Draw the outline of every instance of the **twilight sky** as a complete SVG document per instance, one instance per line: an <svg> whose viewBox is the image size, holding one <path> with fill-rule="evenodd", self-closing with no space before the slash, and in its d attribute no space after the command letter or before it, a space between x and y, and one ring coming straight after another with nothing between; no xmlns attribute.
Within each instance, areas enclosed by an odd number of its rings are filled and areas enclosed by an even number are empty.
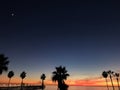
<svg viewBox="0 0 120 90"><path fill-rule="evenodd" d="M5 55L9 57L10 62L9 66L9 70L14 70L16 79L14 81L19 79L19 75L24 69L27 73L26 81L35 82L39 82L40 76L43 73L45 73L47 77L46 79L49 81L51 80L52 73L55 69L55 66L61 65L65 66L71 76L67 79L74 84L81 82L80 80L87 80L95 78L100 77L103 70L108 70L110 69L115 71L119 71L120 65L120 9L119 2L115 2L111 0L107 1L102 0L98 1L91 1L87 0L83 2L81 1L77 1L73 0L65 1L58 0L54 1L21 0L7 0L3 1L0 1L0 13L1 11L0 18L0 53L4 53ZM2 76L5 77L6 73Z"/></svg>

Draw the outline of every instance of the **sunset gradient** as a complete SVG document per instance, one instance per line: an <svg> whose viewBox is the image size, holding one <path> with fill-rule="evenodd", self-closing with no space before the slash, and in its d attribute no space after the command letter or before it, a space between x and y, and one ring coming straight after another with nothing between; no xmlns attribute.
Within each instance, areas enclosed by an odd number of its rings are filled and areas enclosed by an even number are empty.
<svg viewBox="0 0 120 90"><path fill-rule="evenodd" d="M67 84L72 85L96 86L105 86L106 84L105 80L102 76L103 71L111 70L119 73L120 71L120 14L119 9L120 11L120 6L118 2L102 0L98 1L98 0L91 1L91 0L86 1L78 0L73 0L65 1L57 0L53 1L49 0L48 1L40 0L21 0L17 1L13 0L11 3L11 0L2 0L0 3L0 13L1 11L0 18L0 54L2 53L9 58L8 72L4 72L0 77L0 83L8 83L7 73L12 70L16 75L11 79L11 83L21 83L20 73L24 71L27 73L24 82L28 84L41 84L40 76L44 73L46 77L45 83L52 85L56 84L51 79L53 70L54 72L56 67L61 65L66 67L66 69L70 75L66 81ZM114 83L116 86L116 81L114 77ZM108 77L109 85L111 84ZM15 14L11 16L11 13Z"/></svg>
<svg viewBox="0 0 120 90"><path fill-rule="evenodd" d="M102 76L100 77L96 77L92 78L94 77L88 78L87 78L75 80L71 78L69 78L69 79L65 81L68 85L77 86L106 86L106 84L105 80ZM32 79L26 78L24 81L25 84L30 85L41 85L41 80L37 80L39 81ZM16 84L20 85L21 81L21 79L17 77L13 77L11 83L12 84ZM8 84L7 81L8 83L8 78L4 76L0 76L2 77L0 81L0 84ZM57 85L57 82L52 82L52 80L48 79L46 79L45 82L46 85ZM115 86L117 86L117 83L114 77L113 81ZM109 78L108 79L108 85L111 86L111 82Z"/></svg>

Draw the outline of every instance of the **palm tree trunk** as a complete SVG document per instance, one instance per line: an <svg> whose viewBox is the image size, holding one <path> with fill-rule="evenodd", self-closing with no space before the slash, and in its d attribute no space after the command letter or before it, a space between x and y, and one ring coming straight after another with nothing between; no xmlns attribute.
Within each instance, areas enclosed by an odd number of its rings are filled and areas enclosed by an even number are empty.
<svg viewBox="0 0 120 90"><path fill-rule="evenodd" d="M42 80L42 90L44 89L44 80Z"/></svg>
<svg viewBox="0 0 120 90"><path fill-rule="evenodd" d="M60 80L58 80L58 86L59 90L62 90L62 81Z"/></svg>
<svg viewBox="0 0 120 90"><path fill-rule="evenodd" d="M117 77L118 89L119 90L120 90L119 83L119 79Z"/></svg>
<svg viewBox="0 0 120 90"><path fill-rule="evenodd" d="M23 80L22 78L21 85L21 90L23 90Z"/></svg>
<svg viewBox="0 0 120 90"><path fill-rule="evenodd" d="M107 89L109 90L107 79L106 77L106 81Z"/></svg>
<svg viewBox="0 0 120 90"><path fill-rule="evenodd" d="M115 90L113 83L112 76L110 74L111 85L112 83L113 90Z"/></svg>
<svg viewBox="0 0 120 90"><path fill-rule="evenodd" d="M8 90L9 90L9 87L11 78L9 78L8 85Z"/></svg>

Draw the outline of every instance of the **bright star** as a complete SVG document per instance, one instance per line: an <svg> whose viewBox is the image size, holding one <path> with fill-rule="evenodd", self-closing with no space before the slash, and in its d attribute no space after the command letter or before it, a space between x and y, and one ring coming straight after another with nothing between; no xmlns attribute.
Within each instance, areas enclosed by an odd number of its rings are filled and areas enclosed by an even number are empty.
<svg viewBox="0 0 120 90"><path fill-rule="evenodd" d="M11 16L14 16L16 14L12 13Z"/></svg>

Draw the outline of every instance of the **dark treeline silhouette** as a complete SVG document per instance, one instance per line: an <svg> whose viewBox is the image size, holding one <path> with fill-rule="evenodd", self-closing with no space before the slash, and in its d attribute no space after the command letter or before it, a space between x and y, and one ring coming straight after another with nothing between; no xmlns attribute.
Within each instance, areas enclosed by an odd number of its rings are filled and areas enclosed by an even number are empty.
<svg viewBox="0 0 120 90"><path fill-rule="evenodd" d="M52 73L53 74L52 78L53 79L51 80L56 82L57 80L58 84L58 89L61 90L67 90L68 86L69 85L65 84L64 80L66 80L69 75L67 72L66 68L61 66L54 68L57 70Z"/></svg>
<svg viewBox="0 0 120 90"><path fill-rule="evenodd" d="M106 81L107 89L109 90L107 78L108 77L108 73L105 71L103 71L102 75L105 79Z"/></svg>
<svg viewBox="0 0 120 90"><path fill-rule="evenodd" d="M102 75L106 80L107 89L109 90L107 78L109 76L113 90L115 90L115 88L113 82L113 78L115 77L117 81L118 86L118 90L120 90L119 83L119 73L115 73L115 72L110 70L108 71L104 71L103 70Z"/></svg>
<svg viewBox="0 0 120 90"><path fill-rule="evenodd" d="M119 83L119 73L115 73L115 75L118 85L118 89L120 90Z"/></svg>
<svg viewBox="0 0 120 90"><path fill-rule="evenodd" d="M46 77L45 74L42 74L40 78L41 78L42 82L42 86L41 84L42 87L42 90L45 88L44 81Z"/></svg>
<svg viewBox="0 0 120 90"><path fill-rule="evenodd" d="M21 90L23 90L23 83L24 85L23 80L26 76L26 72L24 71L20 74L21 80L22 78L21 85Z"/></svg>
<svg viewBox="0 0 120 90"><path fill-rule="evenodd" d="M52 73L53 77L52 75L52 81L55 82L57 81L58 83L58 90L67 90L68 88L68 86L65 82L65 81L69 75L67 72L66 67L58 66L60 67L55 67L56 70L53 72ZM113 79L114 78L115 78L118 86L118 90L120 90L119 81L119 75L120 77L119 73L113 72L115 71L107 70L109 71L104 71L102 72L102 76L105 78L106 82L107 89L110 90L109 88L108 81L108 76L111 82L111 85L113 89L114 90L115 90ZM7 58L4 54L0 54L0 76L4 71L8 71L8 66L9 62L8 57ZM23 88L24 84L23 81L26 76L26 72L24 70L20 75L21 80L22 78L21 83L20 90L21 90L25 89ZM41 88L43 90L45 87L44 80L46 79L46 75L44 74L43 73L40 77L40 78L42 81L41 86L38 87ZM9 80L8 81L8 90L9 90L9 86L10 86L11 79L14 75L14 72L13 71L9 71L7 77L8 75Z"/></svg>
<svg viewBox="0 0 120 90"><path fill-rule="evenodd" d="M8 69L8 63L9 65L8 56L7 58L4 54L0 54L0 75L4 72L2 71L7 71Z"/></svg>
<svg viewBox="0 0 120 90"><path fill-rule="evenodd" d="M54 68L57 70L51 73L53 74L52 78L52 81L55 82L57 81L58 83L58 89L61 90L67 90L68 88L68 86L65 82L65 81L69 75L67 72L66 67L59 66L59 67ZM9 65L8 56L7 58L4 54L0 54L0 74L4 73L2 72L4 71L8 71L8 63ZM21 74L20 72L21 83L20 90L23 90L24 89L23 85L24 87L24 82L23 81L26 76L26 72L24 70ZM11 80L11 79L14 75L14 73L11 69L11 71L9 71L7 77L8 75L9 80L8 81L8 86L7 90L11 89L9 88ZM40 88L43 90L45 87L44 81L46 77L45 73L44 75L43 73L40 77L40 78L42 81Z"/></svg>
<svg viewBox="0 0 120 90"><path fill-rule="evenodd" d="M8 90L9 88L10 82L12 77L14 76L14 72L13 71L9 71L8 76L9 79L8 84Z"/></svg>

